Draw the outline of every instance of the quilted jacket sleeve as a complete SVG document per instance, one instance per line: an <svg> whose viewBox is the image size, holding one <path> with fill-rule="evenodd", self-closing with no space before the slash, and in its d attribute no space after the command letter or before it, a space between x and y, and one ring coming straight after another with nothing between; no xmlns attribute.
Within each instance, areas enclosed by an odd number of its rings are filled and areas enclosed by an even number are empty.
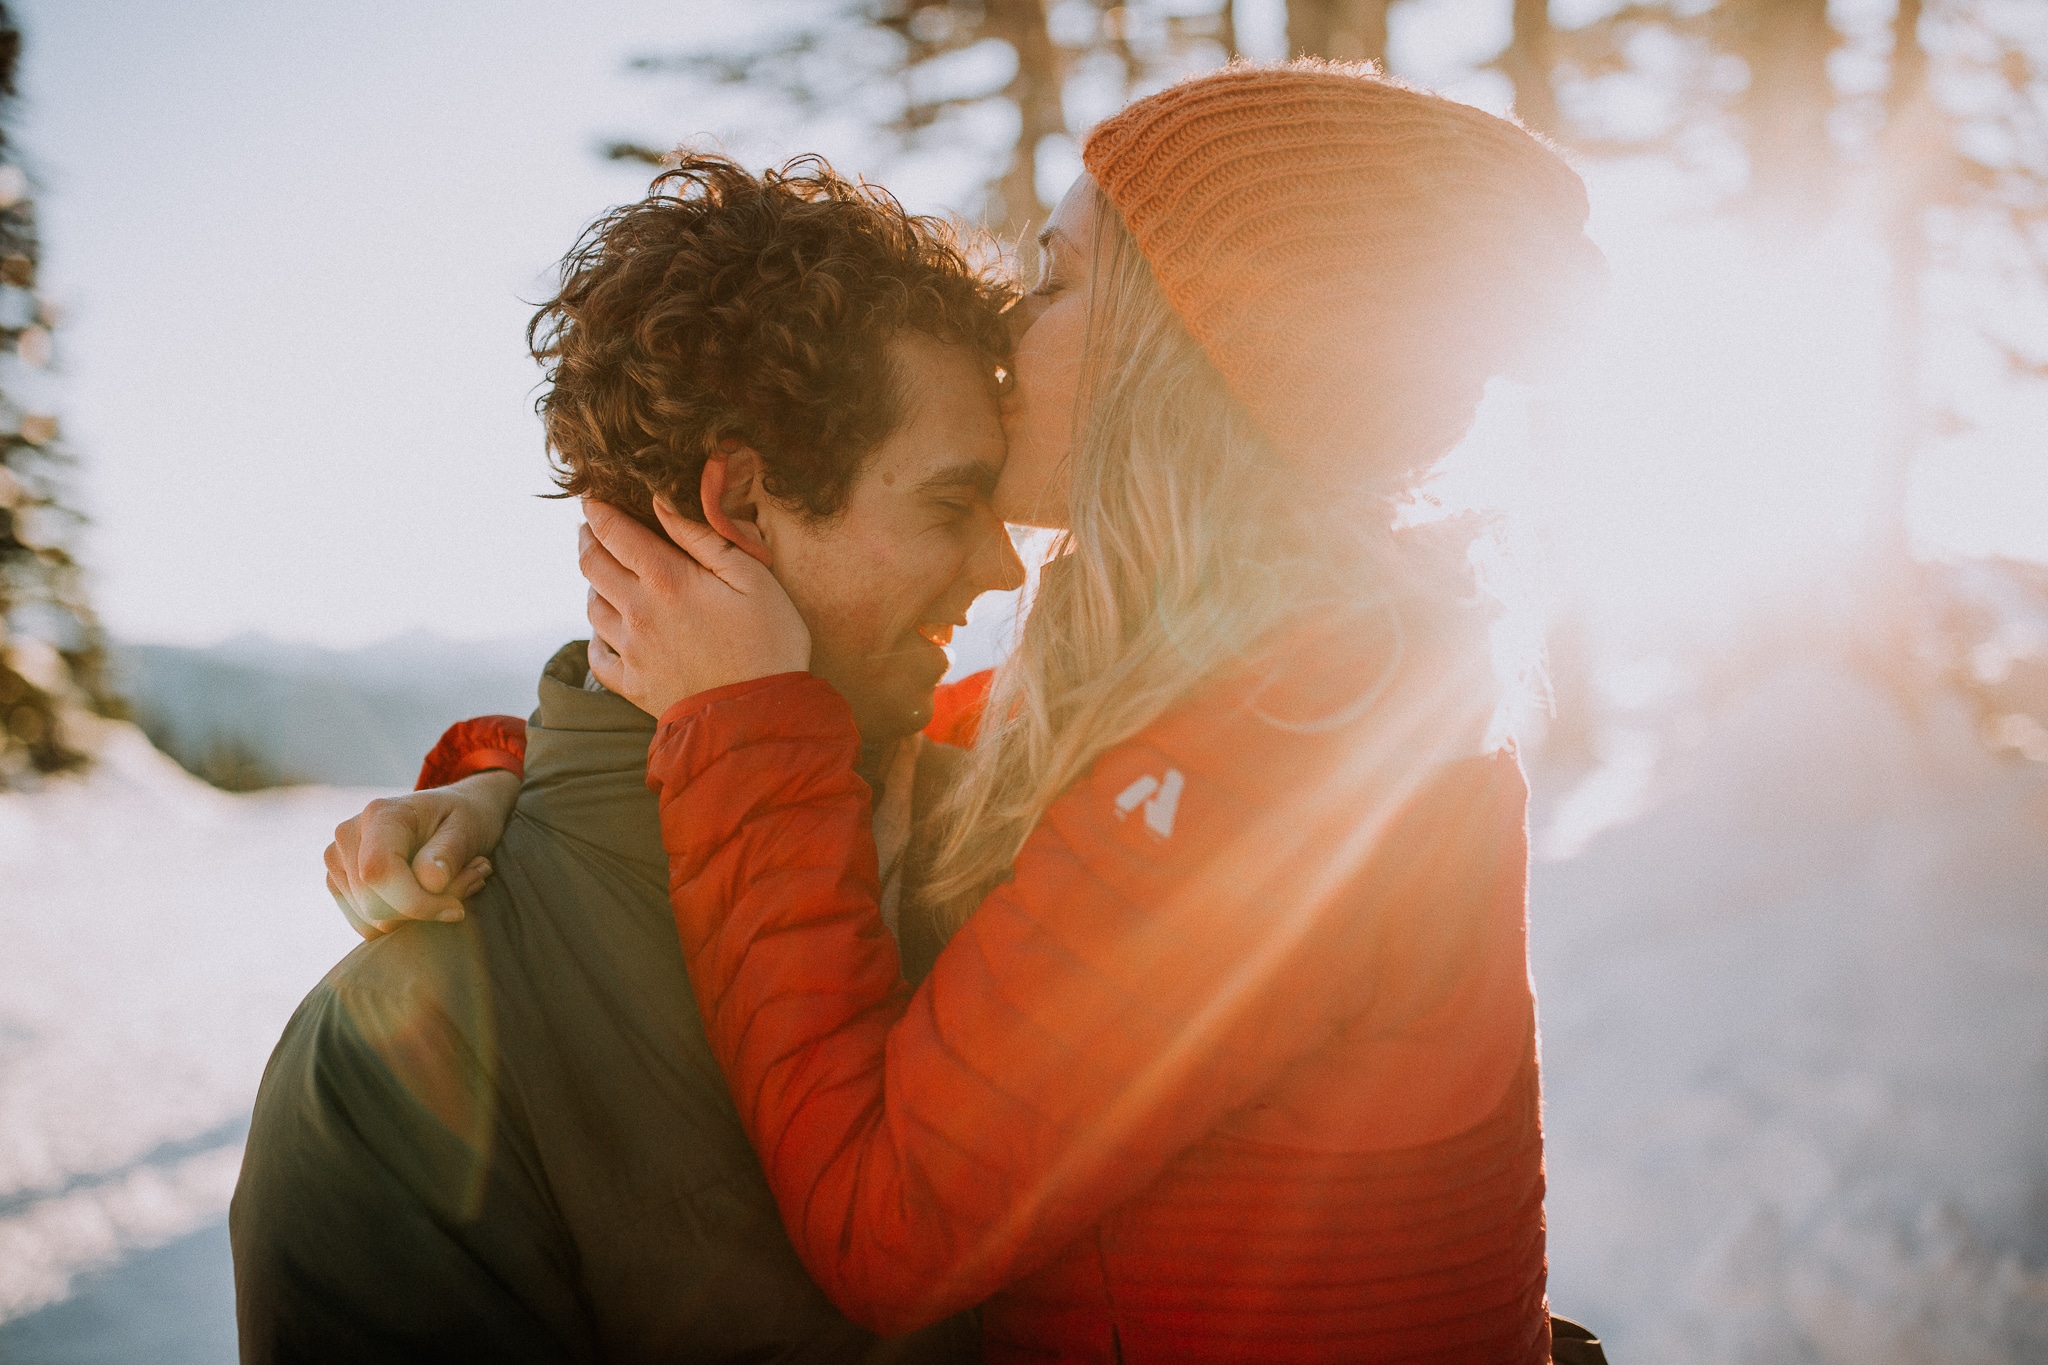
<svg viewBox="0 0 2048 1365"><path fill-rule="evenodd" d="M447 730L425 760L414 790L421 790L448 785L479 772L504 769L522 776L526 744L526 725L522 719L504 714L461 720Z"/></svg>
<svg viewBox="0 0 2048 1365"><path fill-rule="evenodd" d="M1261 757L1246 737L1215 733L1199 752L1120 745L1056 803L1022 850L1012 879L988 896L913 996L879 917L866 785L853 772L858 740L846 704L823 682L791 673L688 698L663 718L648 760L670 858L672 899L700 1010L792 1237L809 1270L844 1313L881 1333L900 1331L976 1303L1046 1263L1361 1007L1357 964L1370 949L1356 911L1334 912L1347 841L1360 838L1356 802L1256 803L1233 791L1230 773Z"/></svg>

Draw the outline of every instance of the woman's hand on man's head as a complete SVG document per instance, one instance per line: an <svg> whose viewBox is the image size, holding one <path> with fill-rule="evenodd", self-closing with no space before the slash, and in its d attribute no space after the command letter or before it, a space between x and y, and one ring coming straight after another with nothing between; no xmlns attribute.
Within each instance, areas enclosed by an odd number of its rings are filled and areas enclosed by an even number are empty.
<svg viewBox="0 0 2048 1365"><path fill-rule="evenodd" d="M591 671L603 685L658 718L682 699L711 689L810 667L810 632L785 591L762 562L708 526L680 515L665 499L655 499L656 512L669 537L665 539L608 503L586 500L578 563L590 587L586 608L593 632L589 653Z"/></svg>

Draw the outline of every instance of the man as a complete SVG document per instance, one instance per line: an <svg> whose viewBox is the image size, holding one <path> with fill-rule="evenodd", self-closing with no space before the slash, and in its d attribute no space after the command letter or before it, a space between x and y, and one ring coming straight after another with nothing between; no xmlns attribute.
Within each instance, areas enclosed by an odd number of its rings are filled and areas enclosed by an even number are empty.
<svg viewBox="0 0 2048 1365"><path fill-rule="evenodd" d="M525 774L488 883L460 922L411 924L358 948L306 998L266 1069L231 1218L243 1360L743 1361L972 1359L973 1328L956 1320L896 1342L876 1342L835 1313L798 1264L702 1032L667 904L665 860L643 766L654 719L589 683L580 642L549 662L526 739ZM656 496L698 516L768 564L799 607L814 639L812 669L845 694L861 724L884 863L900 853L945 641L979 592L1018 586L1023 571L987 500L1004 453L994 398L1007 294L971 269L940 228L810 162L757 178L720 158L693 156L658 181L655 196L601 219L574 252L532 335L551 384L542 405L561 486L651 518ZM487 808L513 779L500 771L457 783L438 810Z"/></svg>

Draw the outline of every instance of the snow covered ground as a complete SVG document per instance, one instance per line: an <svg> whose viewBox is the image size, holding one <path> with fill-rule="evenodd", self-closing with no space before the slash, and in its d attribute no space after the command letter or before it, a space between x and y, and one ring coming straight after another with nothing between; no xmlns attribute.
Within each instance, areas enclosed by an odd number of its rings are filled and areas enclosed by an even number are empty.
<svg viewBox="0 0 2048 1365"><path fill-rule="evenodd" d="M1658 760L1648 812L1609 829L1545 842L1574 854L1537 864L1533 911L1545 1054L1554 1302L1602 1330L1615 1361L2003 1365L2048 1361L2048 765L1991 756L1959 703L1938 697L1911 705L1820 651L1739 688L1676 761ZM249 1104L267 1052L302 992L354 942L324 894L317 861L330 829L369 793L322 788L231 798L189 780L125 727L110 727L97 773L0 800L0 1360L134 1360L133 1323L66 1350L59 1339L93 1302L182 1297L159 1307L225 1324L230 1309L219 1234ZM229 1337L224 1327L186 1333L151 1359L216 1363ZM1644 753L1623 743L1584 791L1633 787ZM1585 824L1587 802L1562 793L1547 806ZM93 1280L89 1272L118 1263L127 1280Z"/></svg>
<svg viewBox="0 0 2048 1365"><path fill-rule="evenodd" d="M219 1222L233 1188L250 1104L268 1052L304 991L355 942L324 890L318 857L336 823L368 799L362 790L304 789L241 797L222 794L187 776L127 725L107 725L92 774L54 782L34 794L0 794L0 1323L65 1298L77 1277Z"/></svg>
<svg viewBox="0 0 2048 1365"><path fill-rule="evenodd" d="M1996 1365L2048 1362L2048 765L1990 755L1952 693L1908 704L1851 666L1820 660L1786 666L1738 694L1661 785L1666 795L1646 816L1594 837L1575 858L1536 866L1531 908L1545 1068L1554 1304L1600 1329L1616 1361Z"/></svg>

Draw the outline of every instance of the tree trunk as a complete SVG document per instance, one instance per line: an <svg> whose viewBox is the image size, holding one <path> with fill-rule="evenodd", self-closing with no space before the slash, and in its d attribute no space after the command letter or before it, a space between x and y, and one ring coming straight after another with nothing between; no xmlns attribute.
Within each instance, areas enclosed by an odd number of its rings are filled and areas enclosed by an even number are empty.
<svg viewBox="0 0 2048 1365"><path fill-rule="evenodd" d="M1762 225L1788 235L1803 235L1824 220L1833 205L1836 160L1827 124L1835 100L1826 61L1839 40L1827 19L1828 0L1744 0L1728 6L1728 47L1749 66L1750 83L1740 105L1750 163L1749 193L1753 212Z"/></svg>
<svg viewBox="0 0 2048 1365"><path fill-rule="evenodd" d="M1295 56L1316 56L1339 60L1367 60L1385 67L1388 39L1388 11L1393 0L1287 0L1287 36L1290 53Z"/></svg>
<svg viewBox="0 0 2048 1365"><path fill-rule="evenodd" d="M1926 428L1921 396L1922 284L1928 253L1924 219L1947 141L1926 84L1926 54L1919 37L1922 0L1900 0L1893 27L1894 45L1886 104L1888 114L1882 167L1884 230L1891 271L1886 334L1886 391L1891 407L1876 492L1879 552L1897 563L1911 557L1907 512L1911 478Z"/></svg>
<svg viewBox="0 0 2048 1365"><path fill-rule="evenodd" d="M1502 66L1514 84L1514 113L1528 127L1547 136L1556 137L1560 127L1553 87L1554 47L1548 0L1514 0L1512 14L1512 38Z"/></svg>
<svg viewBox="0 0 2048 1365"><path fill-rule="evenodd" d="M1040 200L1037 188L1037 149L1042 138L1066 131L1061 100L1062 59L1048 32L1044 0L990 0L986 9L987 32L1009 43L1018 56L1017 72L1004 94L1015 103L1021 120L1009 165L994 187L996 202L988 206L987 221L1021 249L1051 209Z"/></svg>

